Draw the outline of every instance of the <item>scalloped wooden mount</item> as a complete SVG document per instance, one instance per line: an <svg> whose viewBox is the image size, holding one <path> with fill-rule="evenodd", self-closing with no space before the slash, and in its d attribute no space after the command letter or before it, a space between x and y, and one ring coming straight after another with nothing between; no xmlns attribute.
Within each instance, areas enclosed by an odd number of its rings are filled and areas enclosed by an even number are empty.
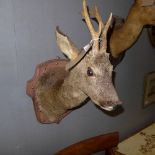
<svg viewBox="0 0 155 155"><path fill-rule="evenodd" d="M35 94L35 88L37 81L44 73L48 72L49 68L51 71L51 69L55 71L57 71L57 69L61 69L59 68L65 69L65 67L68 61L64 59L52 59L54 60L50 60L45 62L38 65L37 66L35 70L35 74L34 74L33 78L27 81L26 91L27 95L31 97L33 102L35 112L37 119L40 123L46 124L53 123L59 123L64 117L70 113L70 111L69 111L60 117L60 119L55 121L56 122L51 122L47 115L46 115L40 110L39 105L37 101L37 96Z"/></svg>

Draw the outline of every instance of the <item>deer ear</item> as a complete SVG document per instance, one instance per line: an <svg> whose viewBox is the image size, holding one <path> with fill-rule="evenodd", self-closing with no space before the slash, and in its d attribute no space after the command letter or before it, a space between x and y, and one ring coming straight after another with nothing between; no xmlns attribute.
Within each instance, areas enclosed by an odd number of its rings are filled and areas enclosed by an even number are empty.
<svg viewBox="0 0 155 155"><path fill-rule="evenodd" d="M78 49L74 44L69 38L69 37L63 34L59 29L59 27L57 27L56 30L56 38L57 44L60 49L70 60L74 60L78 55L79 51Z"/></svg>

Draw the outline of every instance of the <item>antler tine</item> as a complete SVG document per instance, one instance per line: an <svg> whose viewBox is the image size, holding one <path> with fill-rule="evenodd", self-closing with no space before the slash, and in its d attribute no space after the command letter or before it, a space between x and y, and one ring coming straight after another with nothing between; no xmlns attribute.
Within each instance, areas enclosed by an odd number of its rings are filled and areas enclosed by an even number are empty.
<svg viewBox="0 0 155 155"><path fill-rule="evenodd" d="M97 6L96 5L90 10L90 14L91 16L96 18L99 25L99 28L100 26L102 30L104 26L104 25L101 15Z"/></svg>
<svg viewBox="0 0 155 155"><path fill-rule="evenodd" d="M94 6L90 11L90 15L96 19L98 24L99 24L99 28L100 26L102 30L103 31L104 26L105 26L102 19L101 15L97 6L95 4ZM103 35L103 33L102 31L102 34L99 34L102 36L100 36L102 40L104 39L102 35ZM101 41L100 46L101 47L103 47L103 41Z"/></svg>
<svg viewBox="0 0 155 155"><path fill-rule="evenodd" d="M107 33L112 21L112 13L110 13L110 16L105 26L102 34L106 37L107 35Z"/></svg>
<svg viewBox="0 0 155 155"><path fill-rule="evenodd" d="M104 39L104 42L101 42L101 49L102 47L105 48L105 46L104 44L106 44L106 40L107 32L111 23L112 19L112 13L111 13L109 18L106 24L107 25L104 25L101 15L97 6L96 5L91 9L90 14L91 16L96 18L98 22L100 28L101 26L103 30L102 31L101 37L103 41Z"/></svg>
<svg viewBox="0 0 155 155"><path fill-rule="evenodd" d="M107 22L104 27L104 29L102 33L102 37L101 35L102 40L104 40L104 42L102 42L102 46L101 47L102 49L106 49L107 45L107 33L112 21L112 13L111 13Z"/></svg>
<svg viewBox="0 0 155 155"><path fill-rule="evenodd" d="M93 40L99 40L99 38L103 28L103 24L101 23L99 19L100 19L100 17L98 13L98 11L96 8L94 14L95 15L97 20L98 20L99 26L98 31L95 31L94 27L91 20L90 16L88 12L87 3L86 5L86 0L83 0L83 12L82 13L86 22L88 28L91 34ZM94 42L93 46L97 47L98 49L99 45L98 42Z"/></svg>

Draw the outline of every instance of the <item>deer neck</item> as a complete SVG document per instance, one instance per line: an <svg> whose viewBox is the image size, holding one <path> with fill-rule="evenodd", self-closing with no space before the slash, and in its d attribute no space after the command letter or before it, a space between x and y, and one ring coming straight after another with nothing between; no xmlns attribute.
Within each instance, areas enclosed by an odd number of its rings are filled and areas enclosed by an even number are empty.
<svg viewBox="0 0 155 155"><path fill-rule="evenodd" d="M138 12L135 7L132 7L126 20L124 24L119 28L113 31L113 32L110 39L110 46L111 52L113 57L117 58L122 52L123 51L127 49L133 45L136 40L137 40L143 28L143 26L142 22L138 19L137 20Z"/></svg>
<svg viewBox="0 0 155 155"><path fill-rule="evenodd" d="M63 83L62 84L59 88L57 93L57 97L59 101L60 102L61 102L69 109L79 106L86 100L88 96L84 93L78 88L77 88L75 83L74 82L73 84L74 78L72 82L72 79L69 77L71 76L69 76L65 78Z"/></svg>

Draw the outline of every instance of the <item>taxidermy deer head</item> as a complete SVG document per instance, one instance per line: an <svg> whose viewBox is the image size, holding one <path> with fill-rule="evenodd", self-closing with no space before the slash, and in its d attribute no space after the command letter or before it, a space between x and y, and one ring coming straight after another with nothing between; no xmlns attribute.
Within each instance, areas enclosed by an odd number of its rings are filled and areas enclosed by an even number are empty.
<svg viewBox="0 0 155 155"><path fill-rule="evenodd" d="M114 109L120 102L117 94L112 82L112 77L113 67L109 60L109 53L107 53L107 32L111 23L112 17L111 14L106 24L103 24L97 9L95 10L94 14L99 24L97 31L95 30L89 15L88 9L86 5L86 0L83 0L83 15L84 17L92 38L90 45L86 51L80 51L70 39L60 31L57 26L56 33L56 37L57 43L60 49L69 59L66 65L66 69L55 72L51 71L50 70L41 76L38 81L36 86L36 90L35 94L41 110L48 116L51 122L59 122L68 112L68 111L81 105L88 97L98 106L105 110L110 111Z"/></svg>

